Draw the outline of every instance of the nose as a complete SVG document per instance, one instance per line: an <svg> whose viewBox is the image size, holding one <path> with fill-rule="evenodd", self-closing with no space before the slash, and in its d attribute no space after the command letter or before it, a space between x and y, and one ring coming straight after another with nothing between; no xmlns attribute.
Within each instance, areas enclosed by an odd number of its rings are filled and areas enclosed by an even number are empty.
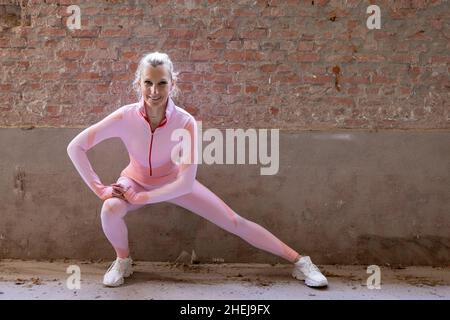
<svg viewBox="0 0 450 320"><path fill-rule="evenodd" d="M156 85L152 85L154 86L151 86L151 94L153 94L157 93L157 89Z"/></svg>

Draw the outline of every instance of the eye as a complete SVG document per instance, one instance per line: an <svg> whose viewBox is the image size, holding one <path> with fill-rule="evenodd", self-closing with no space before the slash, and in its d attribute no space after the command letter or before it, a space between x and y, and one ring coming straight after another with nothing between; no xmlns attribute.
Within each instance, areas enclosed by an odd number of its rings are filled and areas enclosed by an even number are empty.
<svg viewBox="0 0 450 320"><path fill-rule="evenodd" d="M144 82L146 85L151 85L152 84L151 81L148 80Z"/></svg>
<svg viewBox="0 0 450 320"><path fill-rule="evenodd" d="M159 83L163 85L167 84L167 82L166 81L162 81L162 82Z"/></svg>

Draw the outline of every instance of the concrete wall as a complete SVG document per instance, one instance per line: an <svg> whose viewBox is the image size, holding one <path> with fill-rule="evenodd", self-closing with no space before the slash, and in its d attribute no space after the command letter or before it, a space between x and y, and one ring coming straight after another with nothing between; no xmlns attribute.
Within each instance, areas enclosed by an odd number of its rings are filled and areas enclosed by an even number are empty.
<svg viewBox="0 0 450 320"><path fill-rule="evenodd" d="M447 265L450 261L450 153L448 132L322 132L293 132L283 131L280 135L280 168L277 175L261 176L259 165L200 165L198 179L225 201L240 215L265 227L299 252L312 255L318 263L343 263L425 265ZM74 129L39 128L30 130L12 129L0 129L0 149L2 153L0 165L1 218L0 229L0 258L74 258L87 259L112 258L114 253L102 231L100 221L101 202L82 181L66 154L66 145L80 130ZM222 258L227 262L286 262L279 258L256 249L244 241L192 213L171 204L164 203L147 206L132 212L126 218L130 233L130 242L134 258L155 261L174 260L182 250L195 250L201 261L210 262L215 258ZM91 149L88 154L94 168L105 184L114 182L121 170L128 162L127 151L119 139L110 139Z"/></svg>

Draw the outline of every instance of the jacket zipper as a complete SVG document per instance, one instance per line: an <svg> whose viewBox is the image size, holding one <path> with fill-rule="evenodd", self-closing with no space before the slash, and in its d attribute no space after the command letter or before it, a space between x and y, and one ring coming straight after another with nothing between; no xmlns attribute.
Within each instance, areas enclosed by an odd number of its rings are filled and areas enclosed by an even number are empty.
<svg viewBox="0 0 450 320"><path fill-rule="evenodd" d="M164 123L165 119L165 118L161 120L157 127L153 130L152 131L151 124L147 119L148 118L144 117L149 126L151 133L151 138L149 152L149 175L152 176L152 172L151 157L153 141L153 137L156 130Z"/></svg>
<svg viewBox="0 0 450 320"><path fill-rule="evenodd" d="M155 129L156 130L152 130L151 126L152 125L148 122L151 133L151 138L149 152L149 172L150 176L152 176L152 172L151 157L153 141L154 134L161 124L163 120L162 120Z"/></svg>
<svg viewBox="0 0 450 320"><path fill-rule="evenodd" d="M154 132L152 132L151 137L151 139L149 151L149 172L150 176L152 176L152 172L151 157L152 148ZM151 130L151 125L150 128ZM155 130L156 132L156 129Z"/></svg>

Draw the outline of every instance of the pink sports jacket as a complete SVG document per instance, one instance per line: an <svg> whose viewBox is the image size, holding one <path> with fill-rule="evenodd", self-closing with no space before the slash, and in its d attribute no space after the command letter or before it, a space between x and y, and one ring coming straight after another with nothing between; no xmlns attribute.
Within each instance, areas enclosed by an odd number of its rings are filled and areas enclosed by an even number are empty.
<svg viewBox="0 0 450 320"><path fill-rule="evenodd" d="M103 185L97 174L93 170L85 152L105 139L117 137L122 140L129 154L130 163L119 175L129 177L148 190L143 194L145 203L155 203L165 201L191 192L193 183L196 177L197 167L196 155L197 149L197 123L192 115L174 104L173 100L169 96L165 112L165 117L152 133L149 120L146 115L143 99L136 103L123 106L110 114L102 120L79 133L68 145L67 152L75 167L87 185L100 199L104 199L107 186ZM175 129L185 128L189 133L191 150L182 154L189 159L180 164L174 163L171 156L171 152L179 152L182 148L183 138L172 139L172 134Z"/></svg>

